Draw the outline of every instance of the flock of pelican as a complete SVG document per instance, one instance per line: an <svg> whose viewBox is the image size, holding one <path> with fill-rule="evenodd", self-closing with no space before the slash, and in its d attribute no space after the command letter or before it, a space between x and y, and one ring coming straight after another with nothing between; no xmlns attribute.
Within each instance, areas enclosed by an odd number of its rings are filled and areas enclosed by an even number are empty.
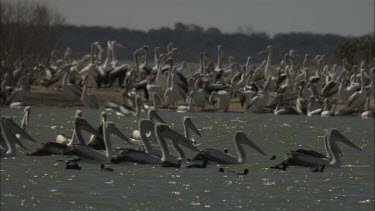
<svg viewBox="0 0 375 211"><path fill-rule="evenodd" d="M258 65L252 63L253 59L249 56L245 64L241 65L233 56L228 56L228 63L224 62L224 50L222 46L218 45L216 66L207 53L202 53L198 56L200 67L196 70L190 70L190 76L186 63L182 61L180 65L175 65L178 61L178 49L173 43L169 43L165 52L159 47L154 48L154 63L152 67L149 62L149 47L145 46L134 51L134 64L121 64L117 58L116 49L125 47L116 41L107 41L106 46L106 53L102 46L97 42L92 43L90 53L77 60L71 60L72 49L68 48L64 54L63 59L59 59L53 54L47 64L42 64L36 67L30 72L24 72L21 66L11 74L7 73L1 83L1 101L12 106L19 106L30 89L31 85L41 85L46 87L55 86L61 87L66 98L75 101L80 102L88 108L97 109L101 106L113 109L124 115L139 115L140 108L172 108L180 112L204 111L213 108L226 112L231 110L231 105L238 99L244 112L258 113L272 112L276 115L287 114L297 114L310 116L319 115L325 117L358 114L364 117L374 117L374 84L375 58L371 61L363 61L359 64L351 64L344 58L341 64L328 65L325 55L312 56L307 54L303 57L293 50L286 53L282 61L278 64L271 64L273 47L268 46L256 56L259 60L265 53L266 59ZM94 87L103 89L114 85L122 88L121 97L123 102L119 104L110 99L105 105L99 105L97 98L88 92ZM153 104L146 105L143 100L147 100Z"/></svg>
<svg viewBox="0 0 375 211"><path fill-rule="evenodd" d="M183 117L182 122L184 129L184 133L178 132L166 124L154 109L149 109L147 119L143 118L138 121L138 131L132 131L132 138L128 138L113 122L107 120L107 112L102 112L99 126L96 130L83 116L82 111L77 110L74 118L72 135L71 140L62 135L56 136L56 141L44 142L25 155L32 156L41 156L60 155L75 156L79 158L66 162L69 168L79 168L75 161L90 162L102 164L139 163L137 164L159 165L163 167L180 167L182 162L189 163L188 168L203 168L210 164L240 164L249 163L248 154L245 149L245 145L262 155L267 156L266 152L259 147L246 133L238 131L233 134L233 143L237 154L231 154L226 150L207 148L201 148L192 137L192 132L199 136L202 136L189 117ZM271 168L286 170L287 166L299 166L322 169L326 167L340 167L342 163L342 153L338 145L339 141L357 150L362 150L336 129L327 129L324 138L325 154L311 150L299 149L287 153L285 160ZM24 110L24 116L20 127L11 117L2 116L0 121L1 131L1 158L11 158L17 155L17 145L23 149L28 150L22 142L27 140L36 143L40 142L27 131L27 126L30 121L31 108L27 105ZM125 148L114 148L110 136L114 135L127 144ZM83 130L92 135L89 141L84 140ZM187 158L187 149L194 156ZM270 160L277 159L275 155ZM106 169L103 165L101 169Z"/></svg>

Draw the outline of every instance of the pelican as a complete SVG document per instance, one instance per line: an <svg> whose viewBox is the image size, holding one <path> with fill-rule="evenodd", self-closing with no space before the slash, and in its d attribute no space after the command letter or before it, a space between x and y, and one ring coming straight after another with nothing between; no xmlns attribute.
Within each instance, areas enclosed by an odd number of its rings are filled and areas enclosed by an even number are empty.
<svg viewBox="0 0 375 211"><path fill-rule="evenodd" d="M293 165L309 167L323 166L324 165L327 167L341 167L341 159L340 154L342 154L338 147L336 142L340 142L344 143L353 148L361 151L361 149L348 139L341 133L336 129L328 129L325 136L325 144L327 155L322 154L311 150L305 150L301 149L287 153L287 159L281 163L287 165Z"/></svg>
<svg viewBox="0 0 375 211"><path fill-rule="evenodd" d="M138 124L138 126L141 143L144 149L128 149L122 150L114 155L111 159L111 163L129 162L133 162L143 164L160 164L161 162L160 158L161 154L160 150L151 149L153 148L148 140L152 138L156 139L154 132L154 123L149 119L141 119ZM147 133L150 132L151 135L147 136Z"/></svg>
<svg viewBox="0 0 375 211"><path fill-rule="evenodd" d="M292 115L290 114L295 115L299 113L295 110L296 109L290 107L280 108L282 100L283 100L283 94L279 94L276 98L277 102L278 101L276 106L274 110L274 114L277 115Z"/></svg>
<svg viewBox="0 0 375 211"><path fill-rule="evenodd" d="M373 108L371 109L369 105L370 103L370 97L367 97L367 101L366 101L364 110L361 114L361 117L364 118L374 117L374 113L375 113Z"/></svg>
<svg viewBox="0 0 375 211"><path fill-rule="evenodd" d="M87 90L88 82L88 73L84 78L84 87L81 96L81 100L86 107L94 109L98 109L99 108L97 100L95 96L93 95L88 94Z"/></svg>
<svg viewBox="0 0 375 211"><path fill-rule="evenodd" d="M58 143L70 146L71 145L74 143L75 143L75 130L73 130L72 137L71 139L67 138L64 134L60 134L56 136L56 143ZM80 110L76 110L75 114L75 118L80 117L82 118L82 111Z"/></svg>
<svg viewBox="0 0 375 211"><path fill-rule="evenodd" d="M6 145L6 148L0 148L1 152L1 158L7 158L16 157L16 144L23 148L23 149L27 150L27 149L17 137L17 136L13 134L18 134L23 138L33 142L38 142L31 137L31 136L15 123L13 119L8 117L1 117L0 124L3 136L4 136L4 141Z"/></svg>
<svg viewBox="0 0 375 211"><path fill-rule="evenodd" d="M99 125L97 129L98 134L102 135L101 136L91 135L90 139L87 145L92 148L96 150L105 150L105 144L103 138L103 128L104 124L107 120L107 114L106 112L102 112L101 115L101 120Z"/></svg>
<svg viewBox="0 0 375 211"><path fill-rule="evenodd" d="M337 99L335 98L333 98L330 102L328 98L325 98L324 101L324 107L322 113L321 111L321 116L324 117L329 117L334 116L334 112L336 107ZM330 108L331 106L331 110Z"/></svg>
<svg viewBox="0 0 375 211"><path fill-rule="evenodd" d="M364 69L361 69L360 78L361 76L361 82L360 87L361 87L360 91L358 91L354 93L350 96L348 101L347 108L348 110L352 110L361 106L366 102L366 97L367 97L366 93L364 77Z"/></svg>
<svg viewBox="0 0 375 211"><path fill-rule="evenodd" d="M271 78L268 78L265 83L264 86L264 88L260 91L258 93L255 97L252 98L250 102L247 106L248 110L249 108L251 112L263 112L263 110L267 103L268 102L269 94L268 88L271 82Z"/></svg>
<svg viewBox="0 0 375 211"><path fill-rule="evenodd" d="M54 142L50 142L42 143L43 144L32 152L27 154L27 155L32 156L40 156L59 155L63 155L65 150L69 148L73 144L74 138L72 138L68 144ZM74 131L73 133L75 137L78 141L80 145L85 145L85 143L83 139L81 130L84 130L90 133L99 136L101 135L96 133L98 132L87 122L87 120L81 117L76 115L75 117L74 124Z"/></svg>
<svg viewBox="0 0 375 211"><path fill-rule="evenodd" d="M97 162L106 163L110 162L111 159L114 153L110 139L110 135L113 134L117 136L123 140L129 143L131 143L125 135L117 128L113 122L107 122L109 121L105 122L104 121L103 130L103 137L105 145L105 154L102 153L90 147L83 144L79 144L73 145L68 149L64 151L64 154L75 155L81 158L82 159ZM76 133L76 137L80 142L80 143L84 142L81 135L78 133Z"/></svg>
<svg viewBox="0 0 375 211"><path fill-rule="evenodd" d="M62 84L64 92L67 97L72 100L79 100L81 99L82 91L79 87L69 82L70 69L72 65L70 64L63 66L64 71L66 71Z"/></svg>
<svg viewBox="0 0 375 211"><path fill-rule="evenodd" d="M267 78L271 78L273 75L273 71L271 65L272 48L272 46L270 45L268 46L262 51L257 54L267 53L267 59L266 64L264 68L264 76Z"/></svg>
<svg viewBox="0 0 375 211"><path fill-rule="evenodd" d="M190 130L194 132L196 134L201 137L201 135L199 131L193 123L190 117L184 116L182 119L184 130L184 134L187 139L192 140L190 141L194 144L196 144L196 143L195 139L191 136Z"/></svg>
<svg viewBox="0 0 375 211"><path fill-rule="evenodd" d="M210 103L211 102L214 102L215 98L218 98L219 104L220 109L226 112L230 109L229 108L231 101L231 93L227 91L223 90L221 90L217 92L216 91L212 92L209 98Z"/></svg>
<svg viewBox="0 0 375 211"><path fill-rule="evenodd" d="M184 137L180 134L171 129L170 127L163 123L157 123L155 127L155 132L157 139L158 142L162 152L161 162L162 162L161 166L167 166L170 164L174 164L180 162L184 158L182 153L177 150L176 151L178 152L179 156L177 159L169 153L169 150L165 141L165 137L171 140L173 144L183 146L193 151L194 152L199 152L199 149L192 145L190 140Z"/></svg>
<svg viewBox="0 0 375 211"><path fill-rule="evenodd" d="M308 101L307 110L307 115L310 116L316 115L320 115L322 111L321 105L318 99L315 98L314 95L311 95Z"/></svg>
<svg viewBox="0 0 375 211"><path fill-rule="evenodd" d="M153 122L157 121L162 123L166 123L158 114L156 110L151 108L152 109L149 109L147 114L148 118L148 120L149 120ZM138 130L133 130L132 135L131 133L131 138L133 142L140 140L141 140L140 133L140 131Z"/></svg>
<svg viewBox="0 0 375 211"><path fill-rule="evenodd" d="M224 152L218 150L212 149L206 149L199 152L192 160L206 160L222 164L238 164L245 163L247 162L247 158L244 149L242 145L245 144L249 146L255 150L256 151L266 156L267 156L267 154L263 152L260 148L251 141L244 132L237 131L234 135L234 143L237 153L238 157L237 158L234 156Z"/></svg>

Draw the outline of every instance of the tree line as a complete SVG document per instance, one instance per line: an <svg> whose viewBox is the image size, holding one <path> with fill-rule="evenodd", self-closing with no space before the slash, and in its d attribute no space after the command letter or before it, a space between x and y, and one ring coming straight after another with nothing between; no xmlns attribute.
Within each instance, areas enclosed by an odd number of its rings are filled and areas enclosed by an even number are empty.
<svg viewBox="0 0 375 211"><path fill-rule="evenodd" d="M234 56L238 62L245 63L247 56L252 56L255 62L260 62L265 58L256 54L270 44L274 48L272 62L279 62L288 51L292 49L299 53L303 60L303 55L307 53L311 55L320 55L324 54L329 62L337 62L344 54L340 54L336 49L338 45L344 45L352 38L331 34L297 33L281 33L271 37L265 33L253 33L249 34L237 33L223 33L217 28L212 27L205 29L197 25L191 24L176 23L173 28L164 27L147 31L135 30L124 28L120 28L88 26L82 26L64 25L58 30L62 32L59 45L61 51L66 47L72 47L75 56L81 56L88 53L89 49L90 43L97 41L104 45L107 40L115 40L124 45L126 49L118 49L118 59L128 60L132 59L132 52L136 49L144 45L148 45L152 49L158 46L165 48L170 41L178 47L179 59L188 62L197 62L199 59L199 53L204 52L208 53L212 59L216 59L218 43L223 46L225 56Z"/></svg>

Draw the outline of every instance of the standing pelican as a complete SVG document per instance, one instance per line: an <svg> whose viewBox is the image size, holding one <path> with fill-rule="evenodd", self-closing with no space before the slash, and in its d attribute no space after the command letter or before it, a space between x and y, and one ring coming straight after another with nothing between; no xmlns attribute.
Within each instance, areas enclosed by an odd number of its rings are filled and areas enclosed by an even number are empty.
<svg viewBox="0 0 375 211"><path fill-rule="evenodd" d="M254 97L251 100L247 107L251 112L256 112L256 113L260 112L264 112L264 108L266 105L268 101L269 96L269 92L268 89L271 82L271 78L268 78L266 81L262 90L258 92L258 94Z"/></svg>
<svg viewBox="0 0 375 211"><path fill-rule="evenodd" d="M237 153L238 157L237 158L234 156L224 152L218 150L212 149L206 149L199 152L192 160L206 160L222 164L235 164L246 163L247 161L246 155L243 146L242 148L242 144L245 144L249 146L258 152L266 156L266 153L265 153L256 145L248 138L244 132L237 131L234 135L234 143Z"/></svg>
<svg viewBox="0 0 375 211"><path fill-rule="evenodd" d="M366 101L366 97L367 97L366 93L364 77L364 71L365 70L361 69L360 78L361 78L361 82L360 87L361 87L360 91L358 91L352 94L349 98L347 106L347 109L350 110L357 108L363 105Z"/></svg>
<svg viewBox="0 0 375 211"><path fill-rule="evenodd" d="M84 86L81 97L81 100L86 107L94 109L98 109L99 108L96 97L93 95L88 94L87 90L88 82L88 73L84 78Z"/></svg>
<svg viewBox="0 0 375 211"><path fill-rule="evenodd" d="M220 109L226 112L230 109L229 108L231 101L231 93L227 91L223 90L221 90L217 92L216 91L212 92L209 98L210 103L211 102L214 102L215 98L218 98L219 104Z"/></svg>
<svg viewBox="0 0 375 211"><path fill-rule="evenodd" d="M66 71L62 84L65 95L71 100L80 100L82 93L82 89L77 86L69 82L70 69L72 65L70 64L67 65L63 67L64 71Z"/></svg>

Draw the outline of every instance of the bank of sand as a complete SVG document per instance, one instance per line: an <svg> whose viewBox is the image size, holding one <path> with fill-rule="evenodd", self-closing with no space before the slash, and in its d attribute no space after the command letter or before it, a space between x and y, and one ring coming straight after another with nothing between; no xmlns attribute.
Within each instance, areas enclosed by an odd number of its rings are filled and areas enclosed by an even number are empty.
<svg viewBox="0 0 375 211"><path fill-rule="evenodd" d="M84 105L79 101L71 101L66 97L61 89L55 87L53 88L46 88L37 86L33 86L30 93L27 94L24 100L25 105L38 106L69 107L83 107ZM122 102L119 89L111 88L103 88L99 89L91 88L87 91L92 95L96 97L101 108L105 107L105 103L111 101L111 102L120 103ZM240 103L238 99L233 99L228 112L244 112L244 108L242 108ZM205 111L211 112L217 110L214 105L207 105ZM273 100L276 93L272 92L270 94L270 101L269 103ZM149 101L144 101L145 104L150 105L153 103ZM341 105L337 105L337 109L341 109L345 106ZM182 102L181 101L179 105L187 105ZM271 111L269 108L265 110Z"/></svg>

